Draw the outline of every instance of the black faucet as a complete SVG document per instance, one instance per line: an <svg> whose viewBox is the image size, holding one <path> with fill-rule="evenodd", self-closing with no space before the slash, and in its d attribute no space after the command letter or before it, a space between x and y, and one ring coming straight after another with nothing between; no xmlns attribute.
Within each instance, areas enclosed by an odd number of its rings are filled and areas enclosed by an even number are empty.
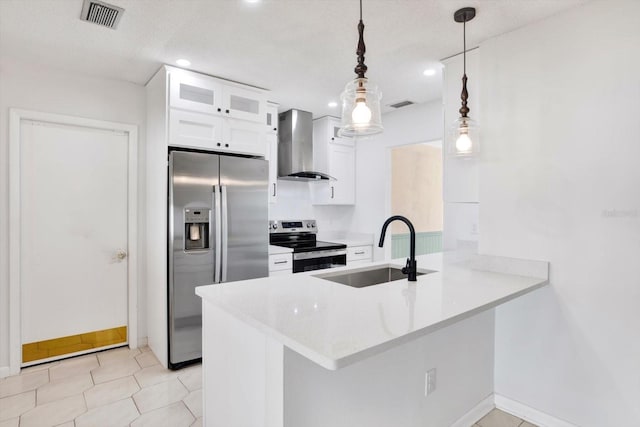
<svg viewBox="0 0 640 427"><path fill-rule="evenodd" d="M417 264L415 258L415 230L413 225L405 216L396 215L387 219L383 225L379 242L379 247L383 247L386 230L389 224L395 220L399 220L403 222L408 226L410 233L410 256L407 260L406 266L402 269L402 273L408 275L408 281L416 281L417 271Z"/></svg>

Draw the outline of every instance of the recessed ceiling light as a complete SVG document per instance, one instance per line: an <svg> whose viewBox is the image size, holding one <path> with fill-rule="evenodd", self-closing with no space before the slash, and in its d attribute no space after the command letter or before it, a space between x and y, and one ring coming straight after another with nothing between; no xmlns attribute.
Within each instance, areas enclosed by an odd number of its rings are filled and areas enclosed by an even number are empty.
<svg viewBox="0 0 640 427"><path fill-rule="evenodd" d="M262 0L245 0L246 3L254 4L257 3L258 3Z"/></svg>
<svg viewBox="0 0 640 427"><path fill-rule="evenodd" d="M334 101L328 103L328 105L329 107L333 108L337 107L338 103L337 105L337 102L332 102Z"/></svg>
<svg viewBox="0 0 640 427"><path fill-rule="evenodd" d="M424 70L423 74L426 76L434 76L436 74L436 70L432 68L431 68Z"/></svg>
<svg viewBox="0 0 640 427"><path fill-rule="evenodd" d="M185 59L178 59L177 61L176 59L176 64L183 67L187 67L191 65L191 63L189 60Z"/></svg>

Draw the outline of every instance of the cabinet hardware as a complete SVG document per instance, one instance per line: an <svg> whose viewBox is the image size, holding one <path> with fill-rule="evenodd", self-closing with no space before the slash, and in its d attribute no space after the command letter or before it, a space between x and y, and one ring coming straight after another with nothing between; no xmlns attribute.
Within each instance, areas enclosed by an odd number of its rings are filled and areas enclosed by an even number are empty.
<svg viewBox="0 0 640 427"><path fill-rule="evenodd" d="M227 147L228 149L229 145L228 143L224 145L226 146L224 147Z"/></svg>
<svg viewBox="0 0 640 427"><path fill-rule="evenodd" d="M336 139L333 137L332 136L331 141L334 141Z"/></svg>
<svg viewBox="0 0 640 427"><path fill-rule="evenodd" d="M360 255L365 254L365 251L361 251L360 252L356 252L353 254L357 255Z"/></svg>
<svg viewBox="0 0 640 427"><path fill-rule="evenodd" d="M335 187L331 186L331 197L333 200L334 196L334 188Z"/></svg>
<svg viewBox="0 0 640 427"><path fill-rule="evenodd" d="M277 131L277 128L274 127L273 130L276 131Z"/></svg>
<svg viewBox="0 0 640 427"><path fill-rule="evenodd" d="M276 183L273 183L273 195L275 198L276 194Z"/></svg>
<svg viewBox="0 0 640 427"><path fill-rule="evenodd" d="M227 108L225 111L228 115L230 112Z"/></svg>
<svg viewBox="0 0 640 427"><path fill-rule="evenodd" d="M217 111L220 112L222 111L221 108L217 108Z"/></svg>
<svg viewBox="0 0 640 427"><path fill-rule="evenodd" d="M285 260L286 261L275 261L274 264L286 264L289 262Z"/></svg>
<svg viewBox="0 0 640 427"><path fill-rule="evenodd" d="M217 146L221 146L221 143L217 143Z"/></svg>

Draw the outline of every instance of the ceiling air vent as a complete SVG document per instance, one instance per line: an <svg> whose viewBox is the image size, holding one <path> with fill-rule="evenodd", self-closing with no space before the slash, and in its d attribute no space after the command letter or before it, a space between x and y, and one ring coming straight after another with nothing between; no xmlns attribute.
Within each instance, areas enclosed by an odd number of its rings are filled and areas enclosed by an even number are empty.
<svg viewBox="0 0 640 427"><path fill-rule="evenodd" d="M112 29L116 28L125 9L95 0L84 0L80 19L82 20L104 26Z"/></svg>
<svg viewBox="0 0 640 427"><path fill-rule="evenodd" d="M390 104L389 107L396 108L396 109L408 106L414 104L414 102L407 100L392 104Z"/></svg>

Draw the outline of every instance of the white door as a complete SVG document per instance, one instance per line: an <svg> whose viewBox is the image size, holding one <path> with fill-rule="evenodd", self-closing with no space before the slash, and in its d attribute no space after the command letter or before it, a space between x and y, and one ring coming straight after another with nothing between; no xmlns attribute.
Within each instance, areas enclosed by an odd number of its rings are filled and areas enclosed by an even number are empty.
<svg viewBox="0 0 640 427"><path fill-rule="evenodd" d="M127 342L128 306L128 256L128 171L129 139L127 133L76 126L22 120L20 126L20 239L21 333L23 364Z"/></svg>

